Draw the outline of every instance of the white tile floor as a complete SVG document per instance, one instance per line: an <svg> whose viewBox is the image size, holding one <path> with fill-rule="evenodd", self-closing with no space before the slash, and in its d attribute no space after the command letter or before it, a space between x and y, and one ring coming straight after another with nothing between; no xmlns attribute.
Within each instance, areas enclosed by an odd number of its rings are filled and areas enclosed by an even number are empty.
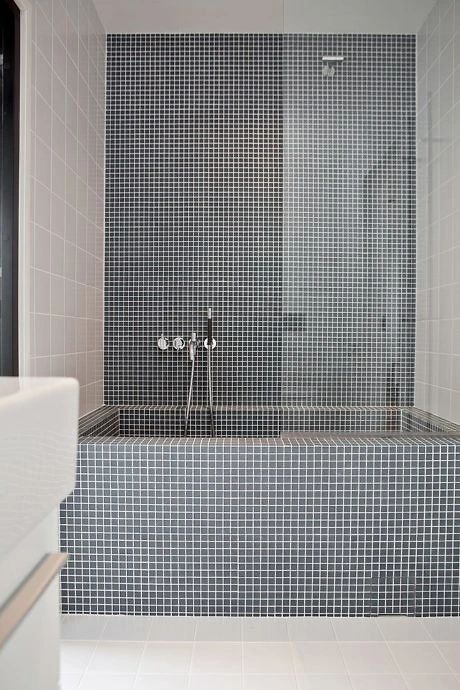
<svg viewBox="0 0 460 690"><path fill-rule="evenodd" d="M62 673L61 690L460 690L460 619L427 619L386 617L360 619L312 618L275 619L106 617L100 616L64 616L62 630Z"/></svg>

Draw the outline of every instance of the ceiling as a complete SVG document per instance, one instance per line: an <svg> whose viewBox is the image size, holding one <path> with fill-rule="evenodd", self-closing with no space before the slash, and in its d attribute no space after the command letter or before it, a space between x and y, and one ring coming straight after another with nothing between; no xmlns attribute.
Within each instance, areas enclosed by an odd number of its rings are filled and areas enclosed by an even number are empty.
<svg viewBox="0 0 460 690"><path fill-rule="evenodd" d="M341 33L415 33L420 27L434 4L436 0L93 0L108 33L138 33L239 32L243 33L262 32Z"/></svg>

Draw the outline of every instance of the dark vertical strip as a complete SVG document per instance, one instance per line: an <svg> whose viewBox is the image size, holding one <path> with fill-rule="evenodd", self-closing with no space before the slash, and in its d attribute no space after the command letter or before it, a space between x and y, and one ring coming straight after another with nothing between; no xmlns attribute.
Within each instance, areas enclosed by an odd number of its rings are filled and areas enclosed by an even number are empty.
<svg viewBox="0 0 460 690"><path fill-rule="evenodd" d="M0 125L1 129L0 174L0 265L1 269L0 320L0 375L16 375L18 371L18 212L19 196L18 192L19 182L19 87L20 61L19 8L10 0L0 0L0 32L2 63L0 68L1 78L1 105L2 117Z"/></svg>

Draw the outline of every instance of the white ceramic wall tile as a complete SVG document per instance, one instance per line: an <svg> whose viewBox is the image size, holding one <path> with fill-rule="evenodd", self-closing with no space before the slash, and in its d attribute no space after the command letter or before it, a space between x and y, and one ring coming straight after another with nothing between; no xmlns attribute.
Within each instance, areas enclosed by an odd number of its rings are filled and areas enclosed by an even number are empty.
<svg viewBox="0 0 460 690"><path fill-rule="evenodd" d="M32 374L78 376L81 385L80 406L82 415L102 404L102 345L104 173L105 43L105 33L91 0L68 2L61 0L46 3L31 0L31 104L30 137L31 157L29 181L31 190L30 221L31 244L30 309L31 315L30 370ZM68 358L65 367L62 357Z"/></svg>
<svg viewBox="0 0 460 690"><path fill-rule="evenodd" d="M242 639L249 642L268 641L277 641L288 640L288 635L286 621L280 618L244 618L242 621Z"/></svg>
<svg viewBox="0 0 460 690"><path fill-rule="evenodd" d="M81 615L64 615L61 620L61 639L66 640L99 640L106 624L106 618L103 616Z"/></svg>
<svg viewBox="0 0 460 690"><path fill-rule="evenodd" d="M291 618L287 620L287 628L290 641L309 641L313 642L326 641L335 641L335 635L331 619L321 617L301 617L297 618Z"/></svg>
<svg viewBox="0 0 460 690"><path fill-rule="evenodd" d="M333 620L332 624L337 640L342 641L375 641L383 639L381 634L377 625L376 619L370 618L338 618Z"/></svg>
<svg viewBox="0 0 460 690"><path fill-rule="evenodd" d="M427 631L431 639L441 642L450 641L460 641L460 621L458 618L444 617L435 617L431 618L423 618L423 626Z"/></svg>
<svg viewBox="0 0 460 690"><path fill-rule="evenodd" d="M418 128L417 253L417 297L416 374L415 405L455 422L460 422L460 375L458 363L460 359L460 264L459 259L460 235L460 72L460 2L452 0L439 0L418 35L417 75L418 85L417 124Z"/></svg>
<svg viewBox="0 0 460 690"><path fill-rule="evenodd" d="M102 634L103 640L125 640L140 641L148 639L151 625L151 618L138 616L122 616L108 617L107 621Z"/></svg>
<svg viewBox="0 0 460 690"><path fill-rule="evenodd" d="M153 641L175 641L180 642L193 641L195 638L195 634L197 623L194 618L176 617L153 617L149 633L149 639Z"/></svg>
<svg viewBox="0 0 460 690"><path fill-rule="evenodd" d="M419 618L385 616L377 618L377 624L384 639L388 641L429 641L430 639L428 632Z"/></svg>
<svg viewBox="0 0 460 690"><path fill-rule="evenodd" d="M242 637L242 631L241 620L238 618L214 617L197 619L195 641L241 641Z"/></svg>

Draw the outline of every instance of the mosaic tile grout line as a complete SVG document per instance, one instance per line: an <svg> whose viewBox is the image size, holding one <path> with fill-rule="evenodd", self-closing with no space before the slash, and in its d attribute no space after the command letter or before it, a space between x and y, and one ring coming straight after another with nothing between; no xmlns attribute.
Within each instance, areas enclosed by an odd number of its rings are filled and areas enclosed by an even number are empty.
<svg viewBox="0 0 460 690"><path fill-rule="evenodd" d="M270 404L351 405L413 404L414 308L415 40L413 36L152 35L108 36L107 99L105 403L184 405L189 368L185 353L159 352L155 342L162 333L170 337L204 331L206 306L214 307L218 345L215 355L215 397L218 405ZM321 77L320 55L333 50L346 56L333 81ZM200 357L194 403L205 403L205 373Z"/></svg>

